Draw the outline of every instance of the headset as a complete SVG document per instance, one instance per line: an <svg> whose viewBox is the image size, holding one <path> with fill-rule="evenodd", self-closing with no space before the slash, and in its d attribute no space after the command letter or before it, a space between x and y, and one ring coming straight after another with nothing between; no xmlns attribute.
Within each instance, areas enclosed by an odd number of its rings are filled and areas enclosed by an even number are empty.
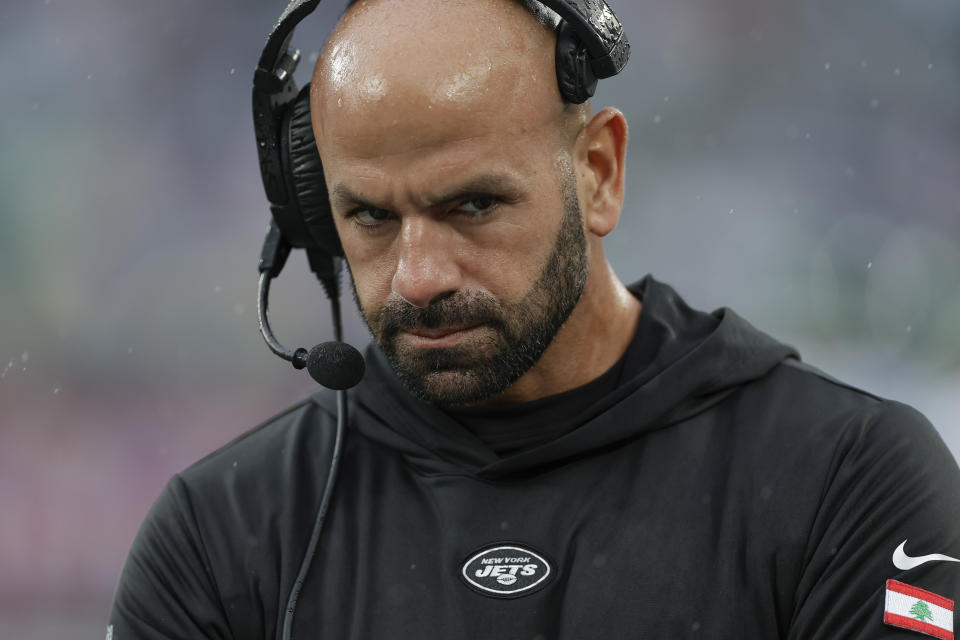
<svg viewBox="0 0 960 640"><path fill-rule="evenodd" d="M306 368L317 383L337 391L337 425L330 470L308 546L297 577L289 595L282 628L282 640L290 639L297 601L319 539L336 476L347 417L346 391L361 381L366 366L358 350L343 342L339 300L339 280L344 254L333 221L321 161L314 137L309 106L309 82L299 92L292 77L300 59L300 51L288 48L296 25L317 8L320 0L291 0L269 35L254 72L252 97L254 128L261 174L272 216L260 255L259 272L258 316L260 332L271 351L300 369ZM562 18L557 28L556 69L558 85L564 101L580 105L594 95L598 80L618 75L629 59L630 45L618 18L604 0L538 0L539 4L557 13ZM335 340L307 349L288 350L275 339L267 317L270 282L280 273L293 248L305 250L311 271L317 276L331 303Z"/></svg>

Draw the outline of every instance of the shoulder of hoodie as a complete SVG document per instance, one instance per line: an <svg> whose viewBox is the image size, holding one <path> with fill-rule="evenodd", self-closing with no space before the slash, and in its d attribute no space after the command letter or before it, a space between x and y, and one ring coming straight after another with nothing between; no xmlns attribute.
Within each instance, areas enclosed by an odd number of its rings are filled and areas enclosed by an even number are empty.
<svg viewBox="0 0 960 640"><path fill-rule="evenodd" d="M278 491L300 491L299 486L315 486L323 482L309 482L308 478L325 479L328 471L334 442L336 420L335 405L324 401L314 394L273 416L202 458L173 477L169 487L186 492L195 509L222 500L236 500L255 505L274 502ZM314 488L304 492L312 495Z"/></svg>
<svg viewBox="0 0 960 640"><path fill-rule="evenodd" d="M254 585L248 581L259 575L254 567L265 562L277 562L284 567L296 567L308 542L312 522L327 480L334 442L336 417L329 404L311 396L261 423L172 477L148 514L130 554L138 558L136 566L150 567L146 574L130 583L150 582L150 575L176 575L175 582L185 575L209 582L211 590L221 589L241 600L251 593L279 588L272 574Z"/></svg>
<svg viewBox="0 0 960 640"><path fill-rule="evenodd" d="M926 462L956 471L957 463L935 428L923 414L909 405L881 397L835 378L815 367L789 357L767 375L745 387L744 402L765 404L756 408L772 418L768 437L779 439L782 447L798 453L795 447L816 451L815 455L832 457L834 464L856 460L862 463L872 460L886 464ZM900 452L900 459L890 458L889 453L892 449Z"/></svg>

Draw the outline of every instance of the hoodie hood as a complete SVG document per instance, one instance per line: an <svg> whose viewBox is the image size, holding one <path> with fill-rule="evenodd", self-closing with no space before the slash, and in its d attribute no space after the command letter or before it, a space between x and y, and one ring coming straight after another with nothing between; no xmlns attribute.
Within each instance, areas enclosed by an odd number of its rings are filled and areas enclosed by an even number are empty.
<svg viewBox="0 0 960 640"><path fill-rule="evenodd" d="M423 473L459 473L491 479L506 479L530 475L553 467L573 457L582 457L685 419L721 401L740 386L765 375L786 358L800 358L794 349L759 331L727 307L708 313L691 309L671 287L648 276L628 288L644 303L637 331L642 332L654 351L632 364L628 355L626 370L634 373L615 389L580 414L580 427L550 442L502 458L442 410L413 397L394 374L379 346L373 341L365 351L367 373L361 384L350 394L351 426L368 438L401 453Z"/></svg>

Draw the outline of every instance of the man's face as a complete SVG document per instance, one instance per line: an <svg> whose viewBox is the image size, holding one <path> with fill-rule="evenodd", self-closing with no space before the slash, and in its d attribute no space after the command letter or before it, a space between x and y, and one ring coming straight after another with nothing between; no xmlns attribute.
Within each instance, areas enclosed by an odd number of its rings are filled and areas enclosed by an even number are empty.
<svg viewBox="0 0 960 640"><path fill-rule="evenodd" d="M383 2L353 9L334 35L315 72L311 109L336 224L352 276L356 300L370 329L400 377L415 395L442 406L480 402L506 389L536 363L580 298L587 276L587 249L574 175L562 130L564 113L553 70L553 36L516 3L492 0L488 3L441 3L439 12L430 0L420 0L406 11L426 10L416 23L417 32L439 34L426 44L422 38L390 38L385 34Z"/></svg>
<svg viewBox="0 0 960 640"><path fill-rule="evenodd" d="M489 291L458 290L421 308L398 296L391 296L378 308L370 309L362 301L354 283L354 295L365 321L387 357L398 377L417 398L441 406L453 406L483 401L505 390L536 363L576 305L583 290L588 272L585 237L572 174L564 177L564 207L560 229L554 236L552 251L525 293L518 300L500 299ZM476 327L460 334L426 342L416 335L434 331L442 333L452 327Z"/></svg>

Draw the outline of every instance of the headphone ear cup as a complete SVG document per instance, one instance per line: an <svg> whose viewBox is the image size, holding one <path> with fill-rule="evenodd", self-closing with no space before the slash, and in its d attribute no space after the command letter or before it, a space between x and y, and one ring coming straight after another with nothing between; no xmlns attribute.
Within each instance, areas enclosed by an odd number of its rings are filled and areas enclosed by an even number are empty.
<svg viewBox="0 0 960 640"><path fill-rule="evenodd" d="M557 34L557 43L555 60L558 82L561 94L566 101L575 104L582 104L595 94L598 81L592 70L588 60L588 53L579 36L567 21L563 20L560 25Z"/></svg>
<svg viewBox="0 0 960 640"><path fill-rule="evenodd" d="M292 196L301 217L318 247L331 256L343 256L343 251L334 223L322 166L312 127L310 112L310 84L308 83L300 91L296 98L286 110L282 127L284 161L292 190Z"/></svg>

